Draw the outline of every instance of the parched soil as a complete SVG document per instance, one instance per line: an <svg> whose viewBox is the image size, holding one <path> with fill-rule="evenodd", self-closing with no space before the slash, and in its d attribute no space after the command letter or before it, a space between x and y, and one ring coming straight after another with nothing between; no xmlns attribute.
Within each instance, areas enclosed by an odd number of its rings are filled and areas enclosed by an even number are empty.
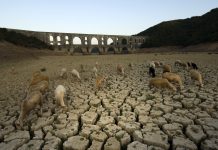
<svg viewBox="0 0 218 150"><path fill-rule="evenodd" d="M130 54L126 55L94 55L78 56L36 55L37 57L30 56L28 59L21 59L3 60L0 66L0 149L27 149L31 147L33 149L89 149L134 149L138 148L145 149L174 149L178 148L195 149L218 149L218 58L218 54L192 52L182 53L169 53ZM48 75L50 79L48 92L44 97L42 117L39 113L39 109L33 110L29 115L22 130L16 129L15 123L20 113L20 107L22 100L27 96L25 92L33 72L43 68L46 70L42 74ZM173 93L167 90L151 89L148 86L149 80L147 63L153 60L161 61L172 65L174 73L178 73L182 77L184 85L184 89ZM199 88L196 82L192 81L187 70L174 66L174 62L178 59L185 62L190 61L195 62L203 76L204 88ZM64 111L55 104L54 91L58 84L64 85L67 90L64 100L68 107L68 111ZM107 80L99 91L96 90L94 73L91 71L97 61L99 65L98 69L100 75L107 76ZM116 73L116 64L122 64L125 68L126 78ZM81 82L69 72L73 69L77 69L80 72ZM62 68L67 68L67 78L63 79L59 77ZM161 76L162 68L156 68L157 76ZM128 66L129 62L133 64L133 69ZM81 63L84 67L84 71L81 71Z"/></svg>
<svg viewBox="0 0 218 150"><path fill-rule="evenodd" d="M183 53L190 52L203 52L216 53L217 55L218 51L218 42L214 42L212 43L204 43L195 45L185 46L186 47L180 46L168 46L162 47L146 48L140 49L139 52L143 53L143 52L147 53L162 52L160 53L170 52L174 52L178 53L185 52Z"/></svg>

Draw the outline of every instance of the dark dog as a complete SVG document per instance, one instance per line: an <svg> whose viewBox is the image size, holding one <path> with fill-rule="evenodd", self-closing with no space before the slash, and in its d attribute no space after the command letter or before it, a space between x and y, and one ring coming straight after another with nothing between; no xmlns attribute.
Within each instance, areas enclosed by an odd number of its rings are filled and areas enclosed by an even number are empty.
<svg viewBox="0 0 218 150"><path fill-rule="evenodd" d="M152 67L149 67L149 74L151 77L155 77L156 76L155 71L156 70Z"/></svg>
<svg viewBox="0 0 218 150"><path fill-rule="evenodd" d="M198 68L196 64L192 62L191 65L193 69L198 70Z"/></svg>

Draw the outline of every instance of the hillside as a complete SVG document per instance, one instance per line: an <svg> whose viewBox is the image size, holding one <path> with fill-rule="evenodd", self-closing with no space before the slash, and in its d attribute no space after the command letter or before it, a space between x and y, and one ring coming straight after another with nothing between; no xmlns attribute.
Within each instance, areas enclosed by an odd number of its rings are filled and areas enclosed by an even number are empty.
<svg viewBox="0 0 218 150"><path fill-rule="evenodd" d="M147 41L143 44L142 43L142 48L145 47L150 47L171 46L184 46L193 45L201 43L213 42L218 41L218 8L216 8L201 16L193 17L186 19L176 20L163 22L148 29L137 34L139 36L148 36L148 37Z"/></svg>
<svg viewBox="0 0 218 150"><path fill-rule="evenodd" d="M0 42L4 41L9 42L18 46L21 46L29 48L46 49L52 49L52 47L48 45L44 42L36 38L31 36L27 36L23 34L15 32L16 31L10 31L5 28L0 28Z"/></svg>
<svg viewBox="0 0 218 150"><path fill-rule="evenodd" d="M30 48L25 47L16 45L9 42L4 41L0 41L0 64L2 64L10 62L15 62L22 61L27 59L31 60L38 59L42 56L53 56L66 55L66 53L52 51L48 49L44 49Z"/></svg>

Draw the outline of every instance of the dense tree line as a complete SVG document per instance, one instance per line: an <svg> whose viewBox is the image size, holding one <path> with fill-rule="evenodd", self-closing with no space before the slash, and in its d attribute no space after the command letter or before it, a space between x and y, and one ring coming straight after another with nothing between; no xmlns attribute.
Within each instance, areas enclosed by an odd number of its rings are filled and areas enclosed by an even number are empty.
<svg viewBox="0 0 218 150"><path fill-rule="evenodd" d="M16 31L10 31L4 28L0 28L0 41L6 41L12 43L16 45L32 48L45 49L51 49L53 48L44 42L36 38L31 36L27 36L23 34L15 32Z"/></svg>
<svg viewBox="0 0 218 150"><path fill-rule="evenodd" d="M173 46L177 45L184 46L192 45L201 43L218 41L218 8L216 8L205 14L201 16L178 20L163 22L137 34L139 36L147 36L148 38L145 43L143 43L141 47L150 47L169 46Z"/></svg>

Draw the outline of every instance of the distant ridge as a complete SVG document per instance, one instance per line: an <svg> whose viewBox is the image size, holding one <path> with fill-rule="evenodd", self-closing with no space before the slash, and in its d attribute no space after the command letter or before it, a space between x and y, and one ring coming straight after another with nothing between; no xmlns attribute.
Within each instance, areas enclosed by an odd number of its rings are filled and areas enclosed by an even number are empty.
<svg viewBox="0 0 218 150"><path fill-rule="evenodd" d="M23 34L15 32L16 31L11 31L5 28L0 28L0 42L4 42L4 41L15 44L15 45L20 46L32 48L43 49L52 49L52 47L48 45L44 42L32 36L27 36Z"/></svg>
<svg viewBox="0 0 218 150"><path fill-rule="evenodd" d="M137 34L135 35L140 36L147 36L148 38L145 43L144 43L140 46L143 48L153 47L168 46L184 46L193 45L201 43L213 42L218 41L218 8L214 8L216 9L213 9L209 12L201 16L197 16L185 19L176 20L163 22Z"/></svg>

